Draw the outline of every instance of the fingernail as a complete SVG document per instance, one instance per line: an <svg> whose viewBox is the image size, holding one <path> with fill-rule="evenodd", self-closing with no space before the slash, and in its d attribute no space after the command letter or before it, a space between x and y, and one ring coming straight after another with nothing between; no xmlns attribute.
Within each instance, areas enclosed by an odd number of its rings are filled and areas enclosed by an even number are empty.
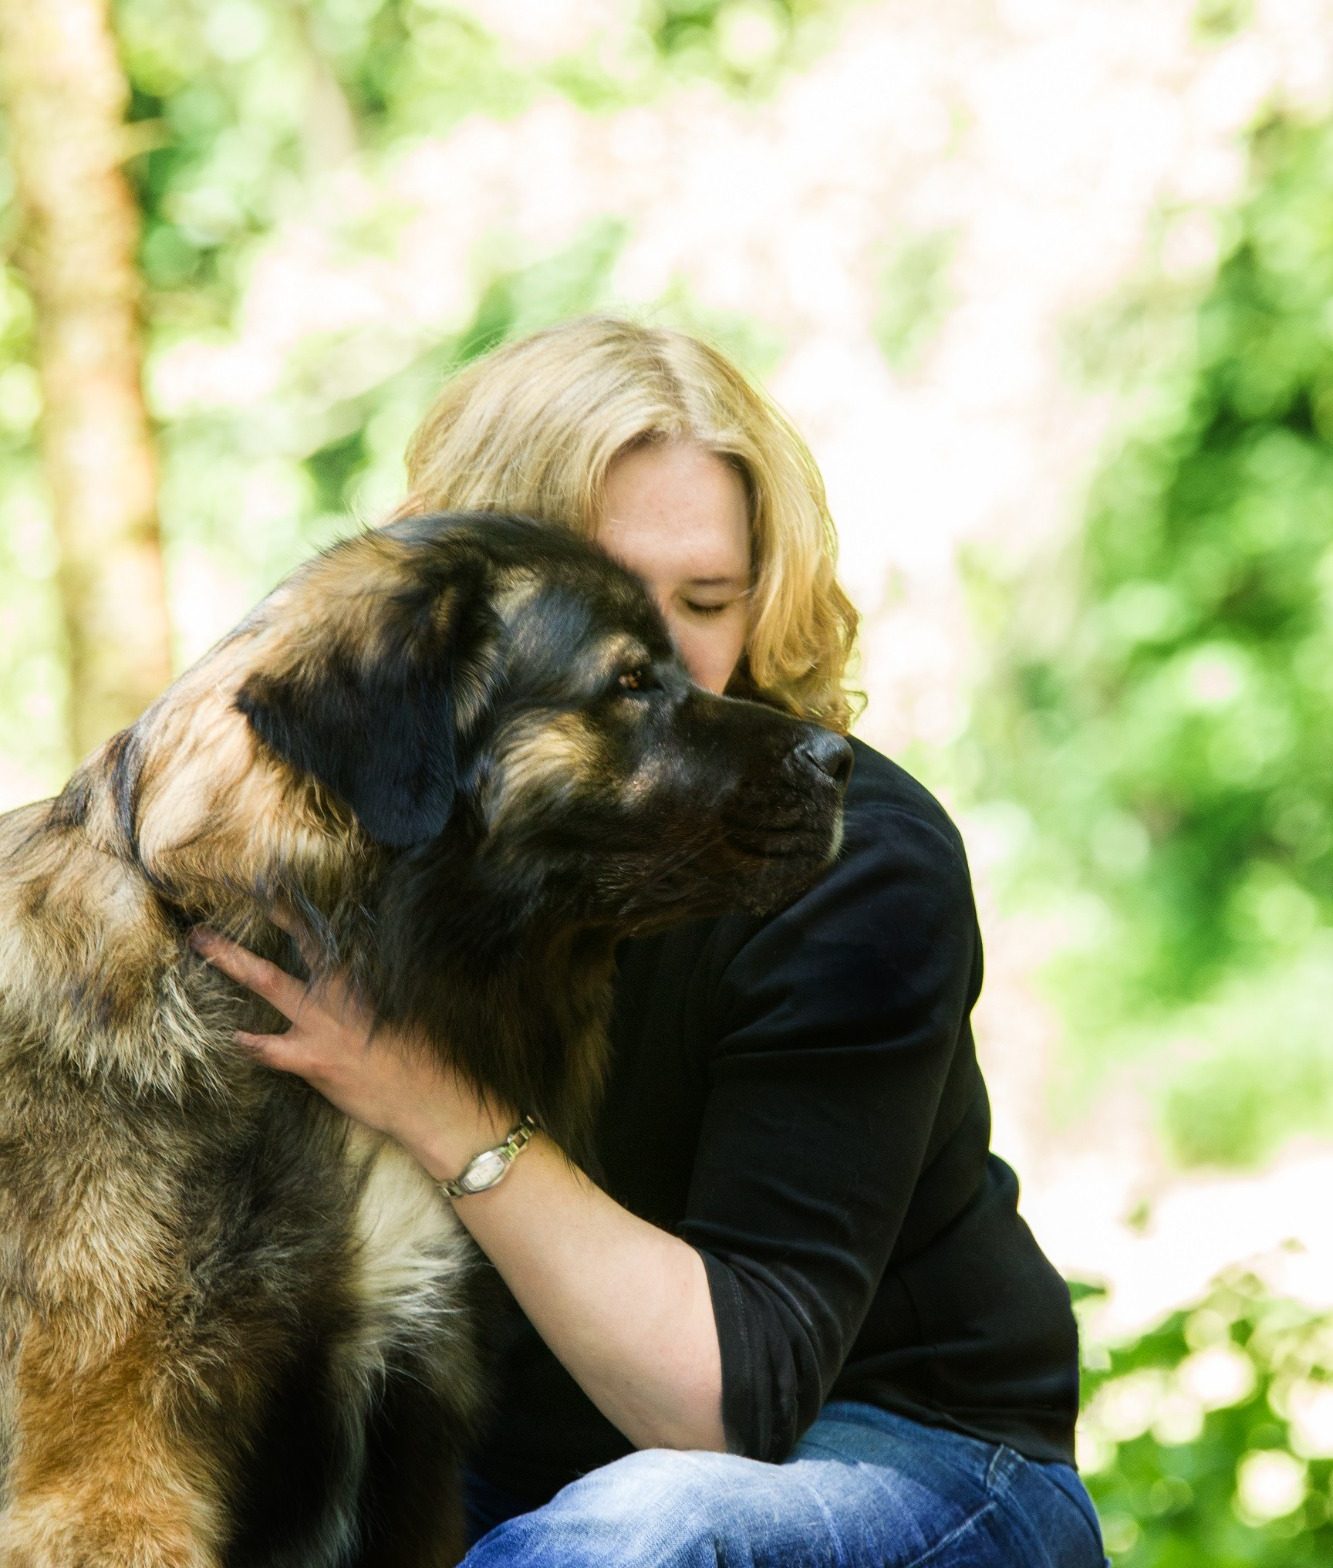
<svg viewBox="0 0 1333 1568"><path fill-rule="evenodd" d="M213 948L217 940L217 933L205 926L199 926L191 929L187 936L187 940L193 949L202 954Z"/></svg>

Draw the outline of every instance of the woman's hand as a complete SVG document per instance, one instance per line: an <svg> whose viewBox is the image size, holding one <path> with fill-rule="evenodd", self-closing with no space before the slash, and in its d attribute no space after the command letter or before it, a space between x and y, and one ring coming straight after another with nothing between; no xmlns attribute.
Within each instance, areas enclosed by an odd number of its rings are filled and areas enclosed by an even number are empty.
<svg viewBox="0 0 1333 1568"><path fill-rule="evenodd" d="M280 1034L235 1033L236 1042L267 1067L300 1076L346 1115L399 1141L436 1179L455 1175L474 1153L500 1142L518 1117L506 1106L485 1105L427 1044L382 1026L340 972L310 984L206 927L198 927L190 933L190 945L209 963L265 1001L290 1021L291 1028ZM304 949L304 932L282 923Z"/></svg>

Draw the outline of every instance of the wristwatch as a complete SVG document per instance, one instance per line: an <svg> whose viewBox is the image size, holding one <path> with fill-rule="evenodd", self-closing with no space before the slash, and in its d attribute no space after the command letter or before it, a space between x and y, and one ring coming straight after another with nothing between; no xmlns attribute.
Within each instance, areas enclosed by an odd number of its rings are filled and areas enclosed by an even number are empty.
<svg viewBox="0 0 1333 1568"><path fill-rule="evenodd" d="M510 1166L538 1129L532 1117L524 1115L519 1123L510 1131L502 1144L481 1152L472 1158L457 1178L442 1180L437 1184L445 1194L452 1199L480 1193L497 1185L509 1171Z"/></svg>

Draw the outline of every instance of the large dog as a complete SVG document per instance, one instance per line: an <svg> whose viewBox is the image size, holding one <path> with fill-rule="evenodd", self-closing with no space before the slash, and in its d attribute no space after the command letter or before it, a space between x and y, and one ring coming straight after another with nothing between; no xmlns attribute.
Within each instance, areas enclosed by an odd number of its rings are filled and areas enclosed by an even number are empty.
<svg viewBox="0 0 1333 1568"><path fill-rule="evenodd" d="M533 1116L573 1153L584 1150L600 1081L614 942L681 917L781 905L812 879L836 851L846 742L763 705L715 697L691 685L641 584L595 549L560 531L504 516L406 519L341 543L294 574L132 726L95 753L58 797L0 818L0 1565L19 1568L440 1568L459 1551L451 1473L481 1393L466 1243L449 1204L399 1148L350 1123L297 1080L266 1072L233 1045L233 1030L275 1028L276 1017L192 954L185 935L203 920L289 966L297 956L270 916L287 909L310 933L316 971L346 970L382 1016L440 1043L474 1083Z"/></svg>

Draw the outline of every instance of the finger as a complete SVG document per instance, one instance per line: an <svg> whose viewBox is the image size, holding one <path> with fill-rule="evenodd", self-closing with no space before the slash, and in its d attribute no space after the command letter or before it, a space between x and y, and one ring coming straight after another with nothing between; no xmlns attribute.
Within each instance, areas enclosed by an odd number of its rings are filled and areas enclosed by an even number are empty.
<svg viewBox="0 0 1333 1568"><path fill-rule="evenodd" d="M305 984L273 964L206 927L197 927L190 932L188 940L195 951L208 962L230 978L271 1004L289 1020L294 1020L306 996Z"/></svg>
<svg viewBox="0 0 1333 1568"><path fill-rule="evenodd" d="M308 969L313 975L321 958L319 948L311 931L286 903L278 903L269 912L269 919L293 939Z"/></svg>
<svg viewBox="0 0 1333 1568"><path fill-rule="evenodd" d="M243 1031L235 1031L232 1038L246 1053L268 1068L286 1072L296 1071L291 1058L292 1054L286 1036L253 1034Z"/></svg>

